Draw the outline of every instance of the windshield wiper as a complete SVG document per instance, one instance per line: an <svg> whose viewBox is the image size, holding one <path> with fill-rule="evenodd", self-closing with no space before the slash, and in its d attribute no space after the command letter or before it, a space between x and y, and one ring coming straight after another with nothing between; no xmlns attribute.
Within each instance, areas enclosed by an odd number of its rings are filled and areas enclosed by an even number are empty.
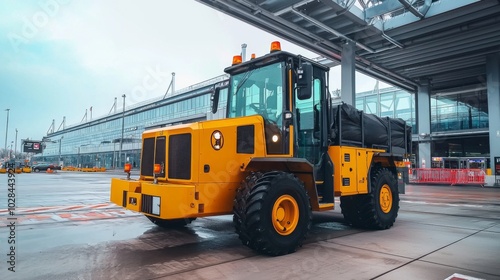
<svg viewBox="0 0 500 280"><path fill-rule="evenodd" d="M246 82L251 75L256 69L254 69L250 71L245 74L245 75L239 84L236 89L235 94L237 94L240 89Z"/></svg>

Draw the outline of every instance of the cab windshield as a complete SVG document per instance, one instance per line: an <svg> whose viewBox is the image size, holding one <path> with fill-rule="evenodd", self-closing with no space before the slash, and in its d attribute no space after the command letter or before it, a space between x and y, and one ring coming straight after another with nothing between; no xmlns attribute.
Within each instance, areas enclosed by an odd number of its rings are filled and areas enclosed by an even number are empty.
<svg viewBox="0 0 500 280"><path fill-rule="evenodd" d="M283 69L284 65L282 61L274 64L268 65L261 68L253 69L243 73L232 76L230 81L229 106L229 117L238 117L254 115L258 114L263 116L264 119L275 123L277 119L281 114L283 110Z"/></svg>

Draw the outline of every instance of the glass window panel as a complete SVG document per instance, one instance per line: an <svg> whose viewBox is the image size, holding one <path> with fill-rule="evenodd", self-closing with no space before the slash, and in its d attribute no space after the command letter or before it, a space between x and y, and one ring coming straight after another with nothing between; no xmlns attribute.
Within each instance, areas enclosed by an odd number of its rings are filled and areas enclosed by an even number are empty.
<svg viewBox="0 0 500 280"><path fill-rule="evenodd" d="M367 113L374 114L378 115L378 109L377 111L378 105L378 96L370 96L365 98L365 112Z"/></svg>

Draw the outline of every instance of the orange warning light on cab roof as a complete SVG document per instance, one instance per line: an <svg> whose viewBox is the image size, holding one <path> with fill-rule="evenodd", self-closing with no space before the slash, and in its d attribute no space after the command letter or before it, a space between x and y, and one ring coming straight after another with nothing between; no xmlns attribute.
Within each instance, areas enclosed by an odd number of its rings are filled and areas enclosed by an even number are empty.
<svg viewBox="0 0 500 280"><path fill-rule="evenodd" d="M232 64L233 66L238 64L242 63L242 56L240 55L236 55L232 57L234 58L233 59Z"/></svg>
<svg viewBox="0 0 500 280"><path fill-rule="evenodd" d="M281 46L279 41L275 41L271 43L270 52L273 53L271 52L281 51Z"/></svg>

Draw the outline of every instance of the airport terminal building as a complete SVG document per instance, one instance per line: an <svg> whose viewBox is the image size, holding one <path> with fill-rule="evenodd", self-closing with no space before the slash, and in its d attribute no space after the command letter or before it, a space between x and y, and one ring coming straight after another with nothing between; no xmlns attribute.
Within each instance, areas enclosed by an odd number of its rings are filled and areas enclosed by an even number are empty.
<svg viewBox="0 0 500 280"><path fill-rule="evenodd" d="M175 92L163 98L156 98L137 104L116 110L108 115L65 127L48 133L43 142L45 146L43 153L36 156L33 160L57 163L67 166L116 168L122 168L125 162L129 162L137 169L140 163L141 135L146 129L220 118L224 117L227 98L226 91L222 91L219 109L215 115L210 112L212 88L227 83L228 75L222 75ZM414 167L423 167L418 160L418 145L422 142L431 143L432 163L424 167L463 168L490 168L489 129L487 94L485 89L437 94L432 95L430 100L431 112L430 124L431 128L431 135L418 135L416 127L416 102L414 94L398 88L392 87L356 94L356 107L366 113L375 114L382 117L392 117L401 118L413 127L413 152L412 163ZM333 104L341 102L339 93L332 92Z"/></svg>
<svg viewBox="0 0 500 280"><path fill-rule="evenodd" d="M220 108L219 113L215 115L210 113L210 99L212 90L215 86L223 84L228 80L228 75L222 75L212 79L196 84L168 95L164 98L160 97L126 107L116 110L108 115L65 127L53 132L49 132L43 141L45 147L42 153L35 156L33 161L39 161L57 163L64 166L89 167L122 168L125 162L131 162L134 167L138 167L140 163L141 135L147 129L224 117L220 113L224 111L225 96L221 93Z"/></svg>

